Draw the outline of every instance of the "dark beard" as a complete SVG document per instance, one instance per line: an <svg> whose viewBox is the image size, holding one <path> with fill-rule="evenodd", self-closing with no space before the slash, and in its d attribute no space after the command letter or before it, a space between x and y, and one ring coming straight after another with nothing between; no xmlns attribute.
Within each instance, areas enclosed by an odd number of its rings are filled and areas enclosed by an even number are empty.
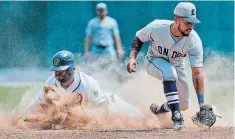
<svg viewBox="0 0 235 139"><path fill-rule="evenodd" d="M72 78L74 78L74 73L73 69L70 68L66 70L66 74L64 75L63 79L57 80L62 84L63 84L70 80Z"/></svg>
<svg viewBox="0 0 235 139"><path fill-rule="evenodd" d="M99 18L103 20L105 16L106 15L99 15Z"/></svg>
<svg viewBox="0 0 235 139"><path fill-rule="evenodd" d="M189 36L190 32L189 34L187 34L183 31L181 30L181 26L179 24L178 28L179 32L183 35L181 36Z"/></svg>
<svg viewBox="0 0 235 139"><path fill-rule="evenodd" d="M60 83L63 84L67 82L70 78L68 75L65 75L63 79L59 80Z"/></svg>

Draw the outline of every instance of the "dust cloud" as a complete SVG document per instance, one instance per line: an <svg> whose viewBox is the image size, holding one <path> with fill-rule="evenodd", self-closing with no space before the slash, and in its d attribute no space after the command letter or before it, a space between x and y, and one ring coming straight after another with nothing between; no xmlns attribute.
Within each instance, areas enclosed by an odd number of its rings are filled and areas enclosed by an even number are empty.
<svg viewBox="0 0 235 139"><path fill-rule="evenodd" d="M127 113L118 112L120 113L112 113L107 116L103 115L104 111L103 110L81 105L77 106L73 106L69 108L69 112L58 110L57 114L65 113L67 122L62 123L70 129L89 130L101 130L124 129L139 129L162 128L171 128L172 124L169 113L157 116L157 117L150 112L149 107L152 103L156 103L160 105L166 101L163 91L163 87L162 82L152 77L146 73L143 64L138 67L140 67L137 72L130 74L125 71L125 64L117 63L107 64L106 60L100 59L98 62L87 65L88 64L82 64L78 65L78 71L89 74L99 82L103 91L111 94L115 94L125 101L137 107L142 112L143 116L129 117L128 118ZM226 56L220 56L215 54L205 60L204 63L205 97L206 103L215 106L217 114L224 118L218 118L216 123L214 126L222 127L226 126L233 127L234 113L234 61ZM49 117L44 115L44 119L42 118L40 122L25 122L19 119L20 115L29 101L35 98L36 91L35 90L28 90L24 95L18 107L13 112L1 111L0 116L1 128L5 128L42 129L44 124L42 121L51 117ZM187 73L188 73L188 80L190 88L190 108L183 112L186 127L194 127L191 118L199 109L195 91L191 80L191 70L188 61L185 61Z"/></svg>

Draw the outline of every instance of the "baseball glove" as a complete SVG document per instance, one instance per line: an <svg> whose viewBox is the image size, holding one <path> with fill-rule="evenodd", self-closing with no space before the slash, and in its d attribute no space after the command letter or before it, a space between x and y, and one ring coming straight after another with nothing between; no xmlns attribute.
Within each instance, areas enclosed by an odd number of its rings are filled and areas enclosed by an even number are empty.
<svg viewBox="0 0 235 139"><path fill-rule="evenodd" d="M216 121L216 117L220 117L218 116L214 113L213 108L209 105L205 105L201 107L199 112L195 113L197 114L193 116L192 119L193 123L198 126L203 127L201 126L205 126L209 127L209 130L211 126L213 126Z"/></svg>

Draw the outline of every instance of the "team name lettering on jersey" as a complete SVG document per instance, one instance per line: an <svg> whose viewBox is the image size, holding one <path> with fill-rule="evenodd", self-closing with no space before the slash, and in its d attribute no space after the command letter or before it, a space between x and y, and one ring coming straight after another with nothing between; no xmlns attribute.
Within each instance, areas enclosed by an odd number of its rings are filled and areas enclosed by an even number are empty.
<svg viewBox="0 0 235 139"><path fill-rule="evenodd" d="M173 51L172 56L171 58L184 57L186 57L186 54L178 53L180 52Z"/></svg>
<svg viewBox="0 0 235 139"><path fill-rule="evenodd" d="M165 48L163 48L160 46L154 48L159 52L159 53L163 55L168 56L169 49Z"/></svg>
<svg viewBox="0 0 235 139"><path fill-rule="evenodd" d="M155 48L157 52L158 50L159 54L163 55L168 56L169 49L161 47L162 46L159 46L155 47ZM180 52L173 51L171 58L184 57L186 57L186 54L178 53Z"/></svg>

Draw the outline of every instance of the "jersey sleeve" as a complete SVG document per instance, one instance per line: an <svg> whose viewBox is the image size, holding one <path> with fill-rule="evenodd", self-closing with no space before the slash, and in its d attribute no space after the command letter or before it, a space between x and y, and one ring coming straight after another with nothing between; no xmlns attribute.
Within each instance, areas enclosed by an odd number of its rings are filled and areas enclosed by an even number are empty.
<svg viewBox="0 0 235 139"><path fill-rule="evenodd" d="M194 40L194 41L191 45L191 46L189 50L189 57L190 63L192 67L202 67L203 65L203 51L202 42L200 38L198 36L198 38Z"/></svg>
<svg viewBox="0 0 235 139"><path fill-rule="evenodd" d="M40 89L39 93L36 94L36 99L38 102L42 102L43 101L45 97L44 92L44 86ZM54 77L54 75L52 75L52 76L48 78L48 80L43 84L47 85L46 84L50 85L55 86L55 84L53 84L55 80Z"/></svg>
<svg viewBox="0 0 235 139"><path fill-rule="evenodd" d="M156 23L156 20L154 20L154 21L150 23L146 26L140 30L136 32L136 37L137 37L143 42L149 41L150 39L151 34L152 30L152 29Z"/></svg>

